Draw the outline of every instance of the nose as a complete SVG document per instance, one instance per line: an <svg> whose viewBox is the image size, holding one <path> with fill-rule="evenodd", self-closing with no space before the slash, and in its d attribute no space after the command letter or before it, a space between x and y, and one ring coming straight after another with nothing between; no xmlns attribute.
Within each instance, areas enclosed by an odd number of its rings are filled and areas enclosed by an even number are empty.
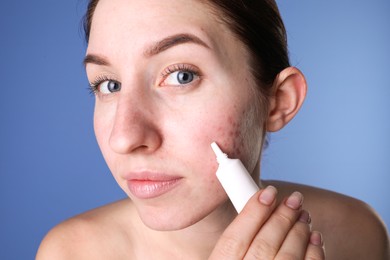
<svg viewBox="0 0 390 260"><path fill-rule="evenodd" d="M109 145L114 152L121 154L125 154L137 152L150 153L156 150L161 144L162 138L155 119L152 112L148 107L146 102L141 98L126 96L118 97L118 101L109 141Z"/></svg>

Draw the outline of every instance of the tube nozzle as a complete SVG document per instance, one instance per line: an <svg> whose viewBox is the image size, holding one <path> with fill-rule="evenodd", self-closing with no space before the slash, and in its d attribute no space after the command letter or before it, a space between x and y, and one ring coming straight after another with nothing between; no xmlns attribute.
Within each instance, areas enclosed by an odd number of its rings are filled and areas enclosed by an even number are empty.
<svg viewBox="0 0 390 260"><path fill-rule="evenodd" d="M213 142L212 144L211 142L211 146L216 156L217 160L217 161L219 164L224 160L228 158L228 156L224 153L223 152L216 143L217 142Z"/></svg>

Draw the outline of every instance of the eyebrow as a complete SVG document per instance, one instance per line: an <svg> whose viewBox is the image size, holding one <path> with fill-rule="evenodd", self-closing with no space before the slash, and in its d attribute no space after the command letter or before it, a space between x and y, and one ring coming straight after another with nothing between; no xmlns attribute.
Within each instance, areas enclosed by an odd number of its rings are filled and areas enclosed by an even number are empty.
<svg viewBox="0 0 390 260"><path fill-rule="evenodd" d="M93 54L87 54L84 59L83 62L84 66L88 65L86 64L94 64L104 66L109 66L110 64L106 59L100 56Z"/></svg>
<svg viewBox="0 0 390 260"><path fill-rule="evenodd" d="M144 56L149 57L154 56L166 50L175 46L187 43L194 43L209 49L210 47L203 41L198 37L192 34L174 34L176 35L169 36L161 40L154 43L143 52ZM83 61L84 66L91 63L92 64L103 66L109 66L110 64L106 59L100 56L93 54L87 54Z"/></svg>
<svg viewBox="0 0 390 260"><path fill-rule="evenodd" d="M169 36L153 44L149 48L148 47L144 53L145 56L148 57L156 55L168 49L181 44L190 43L194 43L202 46L209 49L210 47L203 41L198 37L192 34L174 34L176 35Z"/></svg>

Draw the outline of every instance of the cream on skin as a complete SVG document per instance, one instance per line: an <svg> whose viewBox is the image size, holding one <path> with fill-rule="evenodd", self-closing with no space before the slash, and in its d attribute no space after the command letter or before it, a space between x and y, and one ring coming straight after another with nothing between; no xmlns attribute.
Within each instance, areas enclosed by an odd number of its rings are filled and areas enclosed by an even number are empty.
<svg viewBox="0 0 390 260"><path fill-rule="evenodd" d="M93 18L86 62L87 75L90 82L101 82L95 105L94 126L98 144L113 175L119 185L132 200L144 224L155 230L174 230L186 228L208 217L206 221L225 213L236 214L215 174L218 165L210 145L215 140L225 152L234 158L239 158L253 176L258 176L263 126L262 119L256 117L257 103L252 76L248 64L248 55L244 48L225 25L215 19L211 12L201 3L187 0L149 1L100 0ZM191 71L193 80L185 85L177 81L178 71ZM107 86L114 86L117 81L120 91L109 93Z"/></svg>

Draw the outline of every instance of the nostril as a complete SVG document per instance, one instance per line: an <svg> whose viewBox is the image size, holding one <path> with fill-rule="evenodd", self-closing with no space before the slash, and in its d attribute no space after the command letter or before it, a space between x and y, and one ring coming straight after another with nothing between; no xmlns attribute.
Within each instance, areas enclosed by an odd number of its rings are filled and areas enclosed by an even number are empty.
<svg viewBox="0 0 390 260"><path fill-rule="evenodd" d="M139 146L132 150L133 154L135 152L141 152L146 153L152 149L146 145L142 145L140 146Z"/></svg>

